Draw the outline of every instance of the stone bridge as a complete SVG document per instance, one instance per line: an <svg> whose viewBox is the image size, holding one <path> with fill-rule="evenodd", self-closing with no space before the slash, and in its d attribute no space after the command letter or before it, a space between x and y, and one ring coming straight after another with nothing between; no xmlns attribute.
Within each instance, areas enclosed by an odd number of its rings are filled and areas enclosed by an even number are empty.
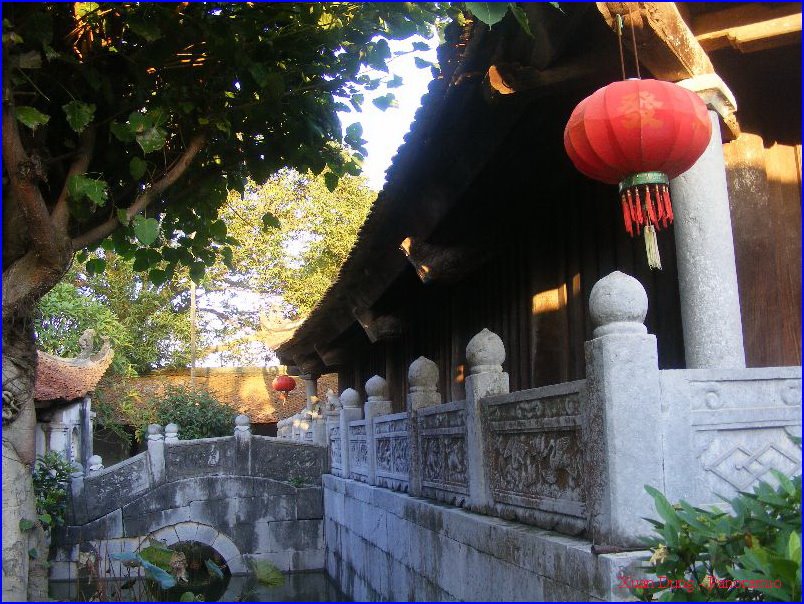
<svg viewBox="0 0 804 604"><path fill-rule="evenodd" d="M178 440L178 427L170 423L163 433L161 426L153 425L148 428L148 451L107 468L97 463L73 475L67 525L55 537L58 548L50 577L56 580L77 578L79 553L94 552L104 563L102 571L123 577L128 572L109 559L112 553L136 550L147 537L155 538L169 546L181 541L194 541L210 546L218 552L233 575L248 572L249 559L266 559L283 570L294 571L324 568L322 473L329 471L326 447L251 435L249 418L242 415L236 418L234 436L191 440Z"/></svg>

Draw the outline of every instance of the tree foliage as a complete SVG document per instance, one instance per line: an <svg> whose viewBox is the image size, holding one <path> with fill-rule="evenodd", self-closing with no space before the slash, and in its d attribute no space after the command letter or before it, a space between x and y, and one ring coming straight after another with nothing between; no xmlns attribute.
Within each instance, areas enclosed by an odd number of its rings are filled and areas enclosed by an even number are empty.
<svg viewBox="0 0 804 604"><path fill-rule="evenodd" d="M24 227L4 245L4 282L13 268L29 277L4 295L4 312L27 300L35 300L56 283L75 251L100 244L136 262L159 285L183 265L197 281L207 267L238 244L217 215L230 189L243 191L248 176L260 184L280 168L289 167L319 175L327 169L330 188L346 174L358 174L364 150L359 136L343 136L336 112L351 107L359 111L366 88L378 90L380 82L360 71L364 68L386 71L391 54L387 40L421 34L429 36L432 22L445 9L432 3L32 3L9 5L4 13L4 164L12 202L5 218ZM99 272L105 267L96 259L86 269Z"/></svg>

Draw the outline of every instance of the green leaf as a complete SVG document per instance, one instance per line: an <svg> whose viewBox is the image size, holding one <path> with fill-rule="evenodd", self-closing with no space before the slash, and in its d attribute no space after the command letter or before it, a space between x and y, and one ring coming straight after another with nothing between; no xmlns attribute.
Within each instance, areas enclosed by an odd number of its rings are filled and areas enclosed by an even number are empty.
<svg viewBox="0 0 804 604"><path fill-rule="evenodd" d="M37 559L39 556L38 550L36 548L32 548L28 550L28 554L31 559Z"/></svg>
<svg viewBox="0 0 804 604"><path fill-rule="evenodd" d="M94 2L76 2L74 8L75 16L80 20L84 19L88 15L98 10L99 8L99 4Z"/></svg>
<svg viewBox="0 0 804 604"><path fill-rule="evenodd" d="M157 287L161 286L163 284L168 280L168 276L166 271L161 269L153 269L148 272L150 282Z"/></svg>
<svg viewBox="0 0 804 604"><path fill-rule="evenodd" d="M399 87L403 85L403 81L402 77L398 75L394 75L394 76L390 81L386 83L387 88L394 88Z"/></svg>
<svg viewBox="0 0 804 604"><path fill-rule="evenodd" d="M39 126L48 123L50 116L44 114L32 107L28 106L17 106L15 109L15 116L24 125L34 130Z"/></svg>
<svg viewBox="0 0 804 604"><path fill-rule="evenodd" d="M91 276L103 273L106 267L106 261L101 258L92 258L86 262L86 267L87 273Z"/></svg>
<svg viewBox="0 0 804 604"><path fill-rule="evenodd" d="M118 209L116 213L119 222L124 225L128 225L129 221L128 215L126 210L124 209Z"/></svg>
<svg viewBox="0 0 804 604"><path fill-rule="evenodd" d="M176 586L176 579L163 569L143 559L142 562L142 567L144 568L146 576L157 581L162 589L166 590Z"/></svg>
<svg viewBox="0 0 804 604"><path fill-rule="evenodd" d="M31 530L35 526L34 522L28 519L22 518L19 522L19 531L25 532Z"/></svg>
<svg viewBox="0 0 804 604"><path fill-rule="evenodd" d="M62 106L67 118L68 123L75 132L81 133L89 124L93 120L96 107L94 104L89 104L74 100Z"/></svg>
<svg viewBox="0 0 804 604"><path fill-rule="evenodd" d="M159 233L159 222L153 218L145 218L140 215L137 215L134 220L134 233L137 239L144 245L150 245L157 240Z"/></svg>
<svg viewBox="0 0 804 604"><path fill-rule="evenodd" d="M270 212L266 212L262 217L262 221L264 230L267 230L271 228L280 228L280 222L277 217Z"/></svg>
<svg viewBox="0 0 804 604"><path fill-rule="evenodd" d="M179 602L194 602L195 600L195 595L192 591L188 591L183 593L179 599Z"/></svg>
<svg viewBox="0 0 804 604"><path fill-rule="evenodd" d="M47 513L44 513L40 515L39 514L38 518L40 522L44 525L51 525L53 520L51 515Z"/></svg>
<svg viewBox="0 0 804 604"><path fill-rule="evenodd" d="M222 240L226 237L227 231L227 227L224 221L220 220L217 220L209 224L209 233L211 237L218 240Z"/></svg>
<svg viewBox="0 0 804 604"><path fill-rule="evenodd" d="M510 2L509 7L512 13L520 25L522 29L529 37L534 38L531 30L529 25L528 18L524 10L514 2Z"/></svg>
<svg viewBox="0 0 804 604"><path fill-rule="evenodd" d="M432 67L433 63L429 61L423 59L419 57L414 57L414 62L417 68L423 69L424 68Z"/></svg>
<svg viewBox="0 0 804 604"><path fill-rule="evenodd" d="M421 42L414 42L412 45L412 49L415 51L428 51L429 47L427 43Z"/></svg>
<svg viewBox="0 0 804 604"><path fill-rule="evenodd" d="M506 13L508 8L507 4L499 2L466 2L466 7L473 15L488 26L492 26L501 21Z"/></svg>
<svg viewBox="0 0 804 604"><path fill-rule="evenodd" d="M373 104L382 111L386 110L390 107L398 107L398 103L395 97L392 93L387 93L387 94L376 98L372 100Z"/></svg>
<svg viewBox="0 0 804 604"><path fill-rule="evenodd" d="M325 184L328 190L332 192L338 187L339 177L335 173L331 172L327 172L324 176Z"/></svg>
<svg viewBox="0 0 804 604"><path fill-rule="evenodd" d="M563 9L560 6L558 2L548 2L549 5L563 13L564 13Z"/></svg>
<svg viewBox="0 0 804 604"><path fill-rule="evenodd" d="M146 154L163 148L166 142L166 131L158 127L152 127L139 134L136 135L137 142Z"/></svg>
<svg viewBox="0 0 804 604"><path fill-rule="evenodd" d="M110 125L110 130L117 139L122 142L133 142L135 139L134 133L131 130L128 124L123 124L116 122L112 122Z"/></svg>
<svg viewBox="0 0 804 604"><path fill-rule="evenodd" d="M190 278L195 284L199 284L204 277L206 268L203 262L194 262L190 265L189 270Z"/></svg>
<svg viewBox="0 0 804 604"><path fill-rule="evenodd" d="M106 182L100 179L93 179L79 174L70 177L67 183L68 189L68 193L74 200L79 201L85 197L89 198L96 206L104 206L107 200L108 190L108 186Z"/></svg>
<svg viewBox="0 0 804 604"><path fill-rule="evenodd" d="M140 158L135 156L131 160L129 164L129 169L131 176L136 180L141 180L145 173L147 168L147 164L144 160Z"/></svg>
<svg viewBox="0 0 804 604"><path fill-rule="evenodd" d="M149 42L154 42L162 37L162 33L157 25L152 21L148 21L131 15L127 20L127 23L135 33L142 37Z"/></svg>
<svg viewBox="0 0 804 604"><path fill-rule="evenodd" d="M210 559L205 560L205 565L212 575L222 580L224 576L222 569Z"/></svg>

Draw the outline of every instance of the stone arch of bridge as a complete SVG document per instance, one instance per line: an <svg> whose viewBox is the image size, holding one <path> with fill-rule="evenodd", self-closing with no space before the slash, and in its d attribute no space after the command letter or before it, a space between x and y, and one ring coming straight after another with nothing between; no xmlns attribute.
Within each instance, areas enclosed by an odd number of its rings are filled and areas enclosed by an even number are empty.
<svg viewBox="0 0 804 604"><path fill-rule="evenodd" d="M148 544L144 542L149 538L159 541L170 547L180 542L194 541L209 546L222 556L232 575L243 574L248 572L245 560L235 543L225 534L219 530L209 525L192 521L188 521L164 526L153 531L139 542L141 547Z"/></svg>

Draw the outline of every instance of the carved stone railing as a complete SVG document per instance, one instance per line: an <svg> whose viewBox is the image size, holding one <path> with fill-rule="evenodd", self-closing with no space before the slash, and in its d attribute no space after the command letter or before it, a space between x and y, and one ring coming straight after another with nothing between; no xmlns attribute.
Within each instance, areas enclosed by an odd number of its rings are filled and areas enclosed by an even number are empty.
<svg viewBox="0 0 804 604"><path fill-rule="evenodd" d="M775 483L771 470L777 470L789 476L801 470L801 450L788 437L801 435L801 417L802 375L801 366L745 369L698 369L660 371L663 415L668 419L663 423L663 440L669 444L664 450L665 486L668 497L673 500L682 498L695 505L722 503L714 494L731 498L739 491L749 490L759 479ZM679 431L679 422L685 427Z"/></svg>
<svg viewBox="0 0 804 604"><path fill-rule="evenodd" d="M514 518L546 528L553 528L565 533L580 534L586 529L587 519L583 474L580 402L580 394L584 380L490 397L482 400L483 426L486 470L495 513L503 517Z"/></svg>
<svg viewBox="0 0 804 604"><path fill-rule="evenodd" d="M369 482L369 470L368 445L366 419L349 422L348 427L349 469L349 478L363 482Z"/></svg>
<svg viewBox="0 0 804 604"><path fill-rule="evenodd" d="M410 457L411 453L410 440L410 422L408 413L397 413L389 415L379 416L374 418L375 479L376 485L399 491L408 492L409 488Z"/></svg>
<svg viewBox="0 0 804 604"><path fill-rule="evenodd" d="M633 278L616 271L598 282L590 293L590 316L595 327L592 339L585 343L586 379L510 393L508 375L501 369L506 355L502 340L486 328L472 338L466 347L465 401L443 404L438 388L439 368L433 361L420 356L409 366L405 413L392 414L386 381L375 375L366 384L368 399L364 408L355 389L342 392L343 408L326 418L330 465L337 475L462 506L474 511L590 538L598 546L637 548L653 527L643 519L656 516L654 502L644 488L646 484L663 491L672 502L683 498L694 505L707 505L754 486L759 479L773 481L772 469L790 475L801 471L801 451L787 436L801 434L801 367L672 370L659 371L656 337L646 330L647 296L642 285Z"/></svg>
<svg viewBox="0 0 804 604"><path fill-rule="evenodd" d="M469 482L467 462L466 425L466 401L462 401L423 408L418 411L416 419L419 448L421 455L420 475L422 496L458 505L462 505L469 493Z"/></svg>

